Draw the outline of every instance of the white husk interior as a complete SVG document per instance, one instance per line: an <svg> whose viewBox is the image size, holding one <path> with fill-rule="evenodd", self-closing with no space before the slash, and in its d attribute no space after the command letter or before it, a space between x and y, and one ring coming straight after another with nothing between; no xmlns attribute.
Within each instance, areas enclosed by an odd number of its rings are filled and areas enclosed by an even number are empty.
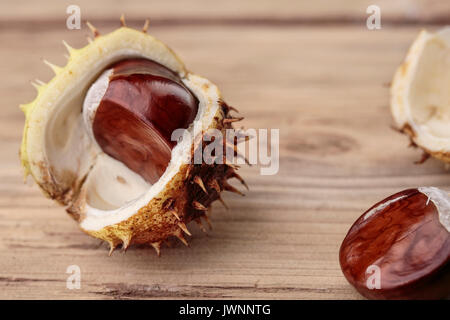
<svg viewBox="0 0 450 320"><path fill-rule="evenodd" d="M410 49L403 66L397 72L393 80L391 108L395 121L400 129L408 123L416 134L413 141L431 151L446 152L450 151L450 28L446 28L437 33L429 33L423 30Z"/></svg>
<svg viewBox="0 0 450 320"><path fill-rule="evenodd" d="M419 187L418 190L429 198L429 202L431 200L436 207L439 213L439 219L442 225L446 228L449 233L450 231L450 198L447 192L435 187Z"/></svg>

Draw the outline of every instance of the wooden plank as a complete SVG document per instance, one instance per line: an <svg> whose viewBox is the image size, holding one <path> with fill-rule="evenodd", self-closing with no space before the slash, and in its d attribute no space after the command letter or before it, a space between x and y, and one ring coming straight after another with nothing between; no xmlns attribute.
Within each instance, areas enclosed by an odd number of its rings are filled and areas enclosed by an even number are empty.
<svg viewBox="0 0 450 320"><path fill-rule="evenodd" d="M419 31L418 27L386 28L380 31L369 31L362 26L305 27L301 26L226 28L222 26L187 26L181 28L154 27L149 31L173 47L185 61L189 69L209 78L220 86L227 101L238 107L246 118L242 124L249 128L280 128L280 172L274 176L260 176L258 166L241 170L252 190L244 198L227 194L224 199L230 206L229 212L215 204L212 220L214 228L207 237L203 235L194 226L190 249L178 244L164 250L160 259L150 249L132 248L125 254L118 252L108 258L106 246L82 233L61 207L42 197L37 187L23 184L17 155L22 131L23 116L17 106L32 99L36 93L27 83L35 78L49 80L50 72L39 60L44 57L57 63L63 63L61 38L77 47L85 43L86 30L78 31L50 28L40 30L0 29L0 42L9 44L0 50L0 64L3 76L0 80L0 139L1 143L0 164L0 298L52 298L237 298L356 299L360 297L345 281L338 264L339 245L352 222L375 202L401 189L421 185L449 187L449 175L441 163L431 160L419 167L412 162L420 157L419 151L407 148L407 139L390 129L389 98L386 86L410 43ZM66 268L74 263L82 269L82 289L66 290Z"/></svg>
<svg viewBox="0 0 450 320"><path fill-rule="evenodd" d="M81 8L82 18L100 21L117 21L122 13L130 20L142 20L149 17L154 24L164 23L169 24L182 22L199 23L207 21L235 23L236 21L271 22L281 23L286 22L316 21L320 23L328 21L364 21L367 17L366 10L369 5L376 4L381 8L382 18L390 22L403 21L410 21L431 22L438 20L448 22L450 11L450 3L445 0L405 0L401 1L379 0L375 3L370 0L339 0L335 1L323 0L310 1L306 0L251 0L247 1L233 0L221 2L206 0L174 0L170 1L144 0L129 1L126 5L109 1L71 0L54 1L50 0L40 0L38 5L31 5L25 0L16 0L12 1L1 1L0 6L0 19L5 22L22 21L24 26L33 22L56 22L63 28L65 27L66 9L69 5L77 5Z"/></svg>

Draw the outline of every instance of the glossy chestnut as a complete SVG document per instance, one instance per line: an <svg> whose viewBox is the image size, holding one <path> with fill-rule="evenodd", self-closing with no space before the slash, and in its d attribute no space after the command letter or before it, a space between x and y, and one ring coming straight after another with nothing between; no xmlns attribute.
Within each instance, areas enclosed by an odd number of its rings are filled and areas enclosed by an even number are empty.
<svg viewBox="0 0 450 320"><path fill-rule="evenodd" d="M450 293L450 232L443 222L448 221L448 195L436 188L406 189L377 203L363 214L351 227L340 248L339 258L342 271L347 279L363 296L373 299L433 299L447 297ZM436 201L427 191L443 196L442 201Z"/></svg>
<svg viewBox="0 0 450 320"><path fill-rule="evenodd" d="M198 100L183 83L178 75L165 67L153 61L135 58L118 62L109 68L113 71L109 76L108 86L96 110L92 124L92 128L95 139L104 152L123 163L150 183L156 182L164 172L171 158L171 151L175 144L171 139L171 135L174 130L180 128L186 128L193 122L198 110Z"/></svg>

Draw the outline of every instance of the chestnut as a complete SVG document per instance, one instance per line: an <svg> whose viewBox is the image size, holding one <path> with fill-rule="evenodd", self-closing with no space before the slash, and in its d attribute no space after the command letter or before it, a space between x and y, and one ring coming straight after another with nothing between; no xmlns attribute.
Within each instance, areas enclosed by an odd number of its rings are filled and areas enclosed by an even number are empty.
<svg viewBox="0 0 450 320"><path fill-rule="evenodd" d="M447 297L450 293L450 199L446 192L434 187L420 187L399 192L377 203L368 210L353 224L341 245L339 255L340 265L343 273L352 286L365 297L372 299L435 299Z"/></svg>
<svg viewBox="0 0 450 320"><path fill-rule="evenodd" d="M180 128L186 128L193 122L198 110L198 100L184 84L181 79L176 73L153 61L141 58L132 58L117 62L108 68L89 89L84 103L83 110L86 126L103 152L123 163L150 183L155 183L164 172L171 159L171 151L175 144L171 139L171 135L174 130Z"/></svg>

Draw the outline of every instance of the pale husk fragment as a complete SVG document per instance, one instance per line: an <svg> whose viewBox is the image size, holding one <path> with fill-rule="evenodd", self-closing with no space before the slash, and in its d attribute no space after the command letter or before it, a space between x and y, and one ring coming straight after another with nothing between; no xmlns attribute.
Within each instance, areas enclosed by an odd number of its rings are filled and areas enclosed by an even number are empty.
<svg viewBox="0 0 450 320"><path fill-rule="evenodd" d="M439 116L442 121L448 121L448 128L450 128L450 119L447 119L449 111L442 114L432 112L444 112L445 108L450 108L449 101L437 106L433 105L432 101L440 101L435 98L447 93L448 89L440 87L440 80L438 75L442 72L446 74L450 74L449 64L446 57L450 56L450 28L444 28L437 33L431 33L424 30L420 33L411 46L406 57L394 75L391 87L391 111L398 130L405 134L410 138L412 146L421 148L424 152L424 156L418 163L424 162L428 156L432 156L446 163L450 163L450 136L445 137L436 135L433 130L433 122L426 119ZM420 99L430 102L421 109L417 107ZM436 50L435 54L430 54L427 50L435 46L443 52ZM426 77L430 77L429 81L417 82ZM416 82L423 84L418 89ZM424 68L427 63L433 67Z"/></svg>

